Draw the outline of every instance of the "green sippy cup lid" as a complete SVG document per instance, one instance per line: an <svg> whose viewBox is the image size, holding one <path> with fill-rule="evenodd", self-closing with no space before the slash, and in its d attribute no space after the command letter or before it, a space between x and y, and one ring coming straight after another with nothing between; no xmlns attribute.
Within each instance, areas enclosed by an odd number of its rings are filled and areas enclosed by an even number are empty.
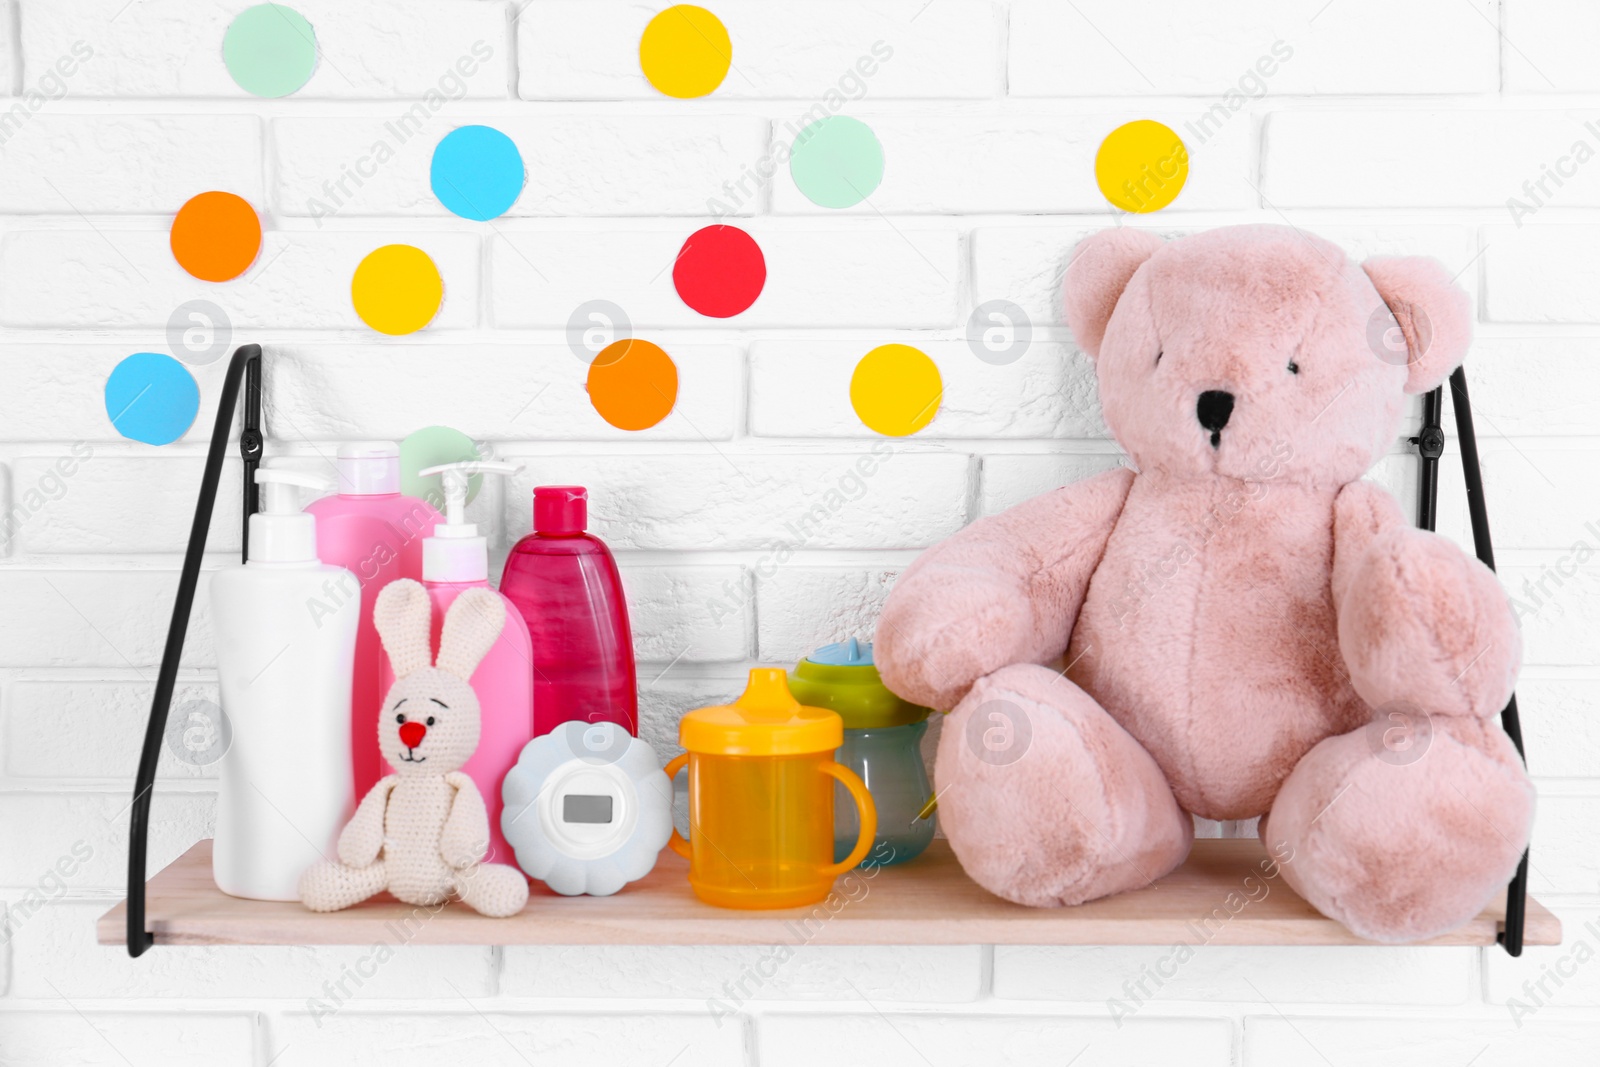
<svg viewBox="0 0 1600 1067"><path fill-rule="evenodd" d="M789 689L802 704L829 709L841 715L845 729L882 729L922 722L930 713L930 709L903 700L884 685L873 661L871 644L852 639L824 646L800 661L789 675Z"/></svg>

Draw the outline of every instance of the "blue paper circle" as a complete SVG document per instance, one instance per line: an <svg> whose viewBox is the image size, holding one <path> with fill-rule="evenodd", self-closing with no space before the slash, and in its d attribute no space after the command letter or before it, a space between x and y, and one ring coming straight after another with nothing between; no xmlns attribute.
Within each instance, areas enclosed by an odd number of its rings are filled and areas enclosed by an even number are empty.
<svg viewBox="0 0 1600 1067"><path fill-rule="evenodd" d="M118 363L107 380L104 391L106 412L113 425L122 436L148 444L164 445L180 439L192 424L199 409L199 389L192 375L180 362L164 354L139 352Z"/></svg>
<svg viewBox="0 0 1600 1067"><path fill-rule="evenodd" d="M436 197L453 214L472 220L483 221L498 217L510 208L520 194L525 178L523 162L515 143L499 130L487 126L473 125L458 128L446 135L435 148L430 169L431 186Z"/></svg>

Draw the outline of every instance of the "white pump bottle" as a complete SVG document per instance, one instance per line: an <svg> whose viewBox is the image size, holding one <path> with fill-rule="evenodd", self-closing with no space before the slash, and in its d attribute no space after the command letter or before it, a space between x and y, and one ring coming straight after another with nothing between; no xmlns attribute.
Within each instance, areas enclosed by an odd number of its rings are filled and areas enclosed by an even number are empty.
<svg viewBox="0 0 1600 1067"><path fill-rule="evenodd" d="M222 708L233 734L222 760L212 873L218 888L231 895L262 900L297 901L299 876L311 863L336 856L337 836L354 809L350 728L352 671L361 589L351 571L319 562L316 552L316 519L297 508L296 486L327 491L332 483L315 475L274 466L270 462L254 474L262 489L264 511L249 517L249 561L214 574L210 590Z"/></svg>

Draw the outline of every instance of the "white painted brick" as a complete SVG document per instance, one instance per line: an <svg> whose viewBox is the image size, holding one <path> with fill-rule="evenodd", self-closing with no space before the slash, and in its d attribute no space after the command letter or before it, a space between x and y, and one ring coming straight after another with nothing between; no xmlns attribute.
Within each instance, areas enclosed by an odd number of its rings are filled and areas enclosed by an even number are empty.
<svg viewBox="0 0 1600 1067"><path fill-rule="evenodd" d="M63 487L57 497L44 496L44 504L18 526L16 538L19 551L33 554L182 552L187 544L205 463L202 457L170 457L130 458L100 455L81 460L67 454L52 458L24 458L14 464L19 486L47 488L59 484ZM224 463L206 546L210 552L239 552L241 539L242 467L236 459Z"/></svg>
<svg viewBox="0 0 1600 1067"><path fill-rule="evenodd" d="M1534 774L1545 777L1600 777L1600 717L1593 713L1600 704L1600 679L1530 678L1525 673L1519 682L1517 694L1529 768Z"/></svg>
<svg viewBox="0 0 1600 1067"><path fill-rule="evenodd" d="M980 360L965 341L907 341L930 357L938 367L944 388L936 418L917 438L1013 438L1101 437L1093 364L1069 346L1035 339L1017 361L999 366ZM858 362L881 341L847 341L758 341L751 347L750 432L759 437L873 437L850 403L850 379Z"/></svg>
<svg viewBox="0 0 1600 1067"><path fill-rule="evenodd" d="M452 1014L419 1012L368 1014L347 1009L330 1018L294 1013L274 1023L272 1047L282 1056L272 1061L285 1067L320 1067L331 1062L357 1067L435 1067L443 1060L473 1063L559 1063L566 1067L613 1067L653 1058L666 1062L677 1052L685 1062L708 1067L744 1067L745 1029L736 1021L725 1020L720 1027L704 1012L670 1014L657 1011L605 1014L572 1012L508 1012L485 1009L459 997L439 1002L439 1006L460 1009Z"/></svg>
<svg viewBox="0 0 1600 1067"><path fill-rule="evenodd" d="M1530 1025L1545 1007L1565 1008L1600 1005L1600 966L1595 965L1600 949L1600 910L1590 907L1569 907L1558 904L1552 907L1564 926L1561 946L1525 946L1522 956L1514 958L1501 951L1489 951L1486 956L1486 999L1492 1004L1503 1004L1522 1026Z"/></svg>
<svg viewBox="0 0 1600 1067"><path fill-rule="evenodd" d="M0 734L5 776L14 779L58 779L106 782L120 789L134 779L153 692L153 683L19 680L10 684L4 695L4 719ZM215 764L203 768L176 759L164 747L158 767L158 779L190 780L216 776ZM185 682L175 687L173 709L191 700L218 701L217 687L211 683Z"/></svg>
<svg viewBox="0 0 1600 1067"><path fill-rule="evenodd" d="M1059 226L1031 224L1026 226L985 226L973 231L973 306L995 299L1007 299L1019 305L1037 327L1062 322L1061 291L1066 265L1072 249L1081 239L1107 227L1101 224ZM1474 231L1465 227L1414 225L1388 226L1317 226L1316 233L1341 246L1355 260L1374 255L1428 255L1440 259L1452 273L1463 272L1456 280L1472 292L1475 274L1467 268L1478 254ZM1188 232L1164 228L1156 231L1169 238ZM1284 221L1275 215L1265 220L1280 225Z"/></svg>
<svg viewBox="0 0 1600 1067"><path fill-rule="evenodd" d="M1159 1013L1161 1003L1172 1001L1249 1001L1258 998L1251 984L1278 999L1291 1002L1339 1003L1349 1001L1355 989L1363 1000L1397 1004L1459 1004L1474 994L1475 950L1470 948L1358 947L1229 947L1188 945L1192 955L1181 960L1174 946L1115 946L1075 948L996 946L993 990L998 998L1086 1001L1104 1005L1108 1015L1114 1007L1126 1017Z"/></svg>
<svg viewBox="0 0 1600 1067"><path fill-rule="evenodd" d="M1481 1019L1395 1017L1374 1019L1275 1015L1264 1012L1244 1019L1244 1067L1327 1067L1327 1063L1358 1063L1366 1067L1415 1067L1419 1064L1471 1064L1475 1067L1523 1067L1531 1063L1578 1065L1591 1059L1596 1042L1600 1040L1600 1024L1546 1020L1518 1029L1498 1012Z"/></svg>
<svg viewBox="0 0 1600 1067"><path fill-rule="evenodd" d="M762 248L768 273L763 292L751 308L726 323L734 327L871 326L875 328L950 326L956 321L956 292L959 280L957 233L950 229L893 228L878 219L854 223L806 223L803 228L752 223L746 229ZM493 321L499 327L563 327L577 306L598 298L614 301L636 327L721 325L687 308L674 289L670 268L696 224L687 222L680 229L630 232L532 231L503 228L490 242Z"/></svg>
<svg viewBox="0 0 1600 1067"><path fill-rule="evenodd" d="M881 609L898 575L898 568L871 568L815 567L781 563L774 555L765 571L758 562L758 648L762 662L790 665L822 645L854 637L871 642Z"/></svg>
<svg viewBox="0 0 1600 1067"><path fill-rule="evenodd" d="M19 889L42 885L49 890L58 876L70 891L126 888L131 782L128 789L112 793L81 793L65 794L17 793L0 795L0 814L8 828L8 847L0 856L0 885ZM205 794L155 792L151 801L147 862L151 874L165 867L199 840L212 836L214 825L214 798ZM137 745L138 738L129 738L129 745Z"/></svg>
<svg viewBox="0 0 1600 1067"><path fill-rule="evenodd" d="M1123 457L1116 453L1049 453L1045 454L990 454L982 456L978 510L982 516L995 514L1047 492L1123 465Z"/></svg>
<svg viewBox="0 0 1600 1067"><path fill-rule="evenodd" d="M756 116L675 116L583 115L528 118L455 113L412 136L387 118L285 118L273 122L275 178L272 203L282 215L311 217L392 215L452 217L430 188L430 163L434 147L452 128L472 124L490 125L514 140L522 156L528 183L505 216L707 215L712 198L724 198L723 183L740 178L741 169L754 166L766 150L766 122ZM736 213L753 214L757 204L750 199Z"/></svg>
<svg viewBox="0 0 1600 1067"><path fill-rule="evenodd" d="M1488 438L1479 443L1485 491L1491 509L1491 526L1496 548L1531 548L1570 551L1579 540L1586 542L1588 553L1600 553L1600 466L1600 451L1578 448L1555 448Z"/></svg>
<svg viewBox="0 0 1600 1067"><path fill-rule="evenodd" d="M126 442L109 420L104 403L104 383L118 362L138 351L170 352L163 330L145 331L125 345L83 344L15 344L0 346L0 441L80 441L90 445L107 441ZM184 442L209 442L227 359L220 359L206 366L188 366L200 389L200 408Z"/></svg>
<svg viewBox="0 0 1600 1067"><path fill-rule="evenodd" d="M53 1009L44 1011L8 1011L2 1015L6 1042L0 1054L6 1067L80 1067L112 1063L159 1063L166 1067L250 1067L254 1062L254 1045L258 1034L256 1017L248 1013L216 1013L191 1009L167 1012L123 1012L92 1009L86 1011Z"/></svg>
<svg viewBox="0 0 1600 1067"><path fill-rule="evenodd" d="M873 130L883 149L884 181L862 203L848 209L822 208L807 200L795 185L786 164L778 168L773 181L773 208L776 213L838 214L1104 212L1112 210L1095 181L1093 158L1105 136L1125 122L1146 118L1163 121L1178 132L1184 115L1163 110L1086 115L1073 111L1041 110L1036 105L1024 113L915 115L862 113L857 116ZM1204 152L1204 165L1192 164L1184 187L1163 215L1191 210L1252 208L1257 202L1253 170L1255 158L1249 124L1241 120L1224 127L1202 147L1191 145L1191 156ZM802 122L777 122L772 137L787 147L805 127Z"/></svg>
<svg viewBox="0 0 1600 1067"><path fill-rule="evenodd" d="M1078 1067L1174 1062L1210 1067L1230 1064L1231 1028L1224 1020L1139 1018L1117 1028L1105 1014L1071 1017L976 1015L883 1014L865 1005L860 1013L848 1015L768 1014L757 1024L762 1067L798 1067L825 1061L840 1049L849 1049L852 1060L901 1064L942 1063L1002 1063L1019 1067L1056 1067L1069 1061Z"/></svg>
<svg viewBox="0 0 1600 1067"><path fill-rule="evenodd" d="M1548 786L1541 783L1532 838L1529 883L1531 893L1580 894L1592 897L1600 891L1600 856L1594 847L1594 828L1600 820L1600 796L1553 794Z"/></svg>
<svg viewBox="0 0 1600 1067"><path fill-rule="evenodd" d="M736 566L658 566L634 565L624 562L621 568L637 659L646 663L732 662L745 659L749 651L750 605L739 593L745 586L744 570Z"/></svg>
<svg viewBox="0 0 1600 1067"><path fill-rule="evenodd" d="M1600 88L1600 70L1596 69L1586 45L1600 34L1600 10L1584 0L1504 0L1502 7L1504 86L1507 93L1562 93L1593 92Z"/></svg>
<svg viewBox="0 0 1600 1067"><path fill-rule="evenodd" d="M11 134L0 115L0 211L17 214L88 215L115 213L174 215L187 199L206 190L223 190L242 196L259 212L264 211L259 121L251 117L216 115L147 116L67 115L40 112Z"/></svg>
<svg viewBox="0 0 1600 1067"><path fill-rule="evenodd" d="M479 285L478 238L459 232L292 233L267 231L256 263L243 276L222 286L192 278L173 261L166 231L101 229L87 230L25 230L8 232L0 240L0 276L8 280L0 290L0 324L24 327L165 327L173 311L187 300L203 298L224 305L236 333L245 328L329 328L359 330L376 337L357 316L350 298L351 277L360 261L375 248L392 243L412 244L431 255L444 282L444 301L428 331L476 326Z"/></svg>
<svg viewBox="0 0 1600 1067"><path fill-rule="evenodd" d="M1015 0L1010 6L1009 93L1021 96L1221 95L1230 91L1245 97L1311 94L1493 93L1499 86L1494 0L1431 0L1403 5L1367 0L1328 6L1317 0L1248 0L1223 6L1166 4L1154 9L1101 0L1063 4L1050 0ZM1280 39L1293 52L1285 59L1258 68L1257 64Z"/></svg>
<svg viewBox="0 0 1600 1067"><path fill-rule="evenodd" d="M743 668L729 668L726 677L706 677L685 672L679 665L648 664L639 670L639 736L648 741L663 764L682 751L679 741L679 721L684 713L702 707L725 704L736 698L746 681Z"/></svg>
<svg viewBox="0 0 1600 1067"><path fill-rule="evenodd" d="M501 995L539 997L657 997L719 1002L724 1011L747 1001L844 1000L952 1002L976 1000L980 987L980 948L976 946L850 947L782 944L771 946L569 947L507 948L501 982Z"/></svg>
<svg viewBox="0 0 1600 1067"><path fill-rule="evenodd" d="M1495 322L1600 323L1600 225L1570 222L1559 224L1492 225L1483 227L1484 319Z"/></svg>
<svg viewBox="0 0 1600 1067"><path fill-rule="evenodd" d="M615 549L753 549L922 547L948 536L964 523L968 457L963 455L901 452L882 444L854 453L811 455L724 451L720 454L566 456L518 455L514 445L503 450L503 458L527 465L511 484L508 536L520 537L531 528L531 514L525 504L532 486L542 484L582 484L590 490L590 529Z"/></svg>
<svg viewBox="0 0 1600 1067"><path fill-rule="evenodd" d="M1600 112L1528 110L1462 111L1407 111L1386 108L1355 111L1277 111L1268 118L1265 128L1263 196L1275 206L1362 207L1375 203L1403 207L1506 207L1508 198L1518 198L1530 212L1542 201L1565 207L1600 205L1600 169L1559 163L1581 140L1591 156L1600 142ZM1524 190L1524 181L1539 181L1544 165L1576 170L1576 174L1547 185L1548 195Z"/></svg>
<svg viewBox="0 0 1600 1067"><path fill-rule="evenodd" d="M289 99L422 97L431 90L442 99L465 96L502 98L508 94L508 51L505 6L476 0L434 0L424 6L400 0L370 0L357 4L328 0L297 0L292 6L312 24L320 56L309 82ZM44 4L27 2L22 32L25 83L29 86L79 39L91 44L95 54L68 82L70 94L93 97L195 97L255 99L234 83L222 61L221 47L226 28L245 3L201 7L178 0L53 0Z"/></svg>
<svg viewBox="0 0 1600 1067"><path fill-rule="evenodd" d="M753 0L724 0L713 9L730 34L733 67L712 96L712 101L741 98L786 99L825 102L837 110L847 101L862 99L989 97L1001 91L1001 28L996 5L974 0L945 0L930 6L919 0L823 0L790 7ZM647 23L661 8L656 4L602 0L542 0L525 5L518 20L519 94L525 99L661 99L639 69L638 44Z"/></svg>
<svg viewBox="0 0 1600 1067"><path fill-rule="evenodd" d="M172 997L219 997L280 998L308 1007L333 1008L344 1002L383 999L444 1001L492 995L494 984L491 946L439 946L408 944L391 935L372 944L328 947L280 946L160 947L136 965L129 964L124 946L100 946L95 939L95 922L108 908L107 902L56 902L36 912L14 937L14 996L51 999L55 988L75 998Z"/></svg>
<svg viewBox="0 0 1600 1067"><path fill-rule="evenodd" d="M160 662L178 580L178 570L73 570L0 568L0 602L7 606L0 614L0 666L152 668ZM182 657L183 666L204 667L215 662L209 622L208 574L202 571Z"/></svg>
<svg viewBox="0 0 1600 1067"><path fill-rule="evenodd" d="M1476 424L1481 436L1591 435L1600 424L1600 338L1530 337L1507 338L1478 336L1465 363Z"/></svg>
<svg viewBox="0 0 1600 1067"><path fill-rule="evenodd" d="M642 431L623 431L608 424L595 410L586 392L587 365L565 345L432 345L338 346L287 344L269 346L266 367L266 423L275 434L296 441L374 436L399 440L425 425L448 425L478 440L729 440L737 433L742 387L742 354L736 347L681 344L659 338L678 368L679 390L675 410L656 426Z"/></svg>
<svg viewBox="0 0 1600 1067"><path fill-rule="evenodd" d="M1591 559L1584 566L1575 566L1575 558L1564 551L1547 551L1543 565L1499 565L1500 581L1510 597L1522 630L1525 665L1600 665L1600 560ZM1556 566L1562 562L1576 573L1571 577L1561 576Z"/></svg>

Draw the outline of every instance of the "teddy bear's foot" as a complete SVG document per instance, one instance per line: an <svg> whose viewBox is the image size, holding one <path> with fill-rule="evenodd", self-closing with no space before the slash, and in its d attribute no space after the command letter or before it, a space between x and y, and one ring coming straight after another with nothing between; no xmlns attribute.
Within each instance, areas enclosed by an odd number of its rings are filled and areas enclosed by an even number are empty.
<svg viewBox="0 0 1600 1067"><path fill-rule="evenodd" d="M1023 663L1003 668L978 681L943 724L936 765L940 823L967 874L988 890L1008 900L1032 906L1075 904L1150 883L1183 862L1193 840L1193 822L1177 803L1155 760L1081 688L1049 668Z"/></svg>
<svg viewBox="0 0 1600 1067"><path fill-rule="evenodd" d="M514 867L498 864L476 864L458 871L455 881L456 892L462 900L480 914L491 917L506 917L521 911L528 899L528 881L522 871Z"/></svg>
<svg viewBox="0 0 1600 1067"><path fill-rule="evenodd" d="M358 868L332 862L323 862L315 864L304 872L298 884L302 902L312 911L325 912L341 910L367 899L387 889L388 879L385 861L380 859L365 867Z"/></svg>
<svg viewBox="0 0 1600 1067"><path fill-rule="evenodd" d="M1534 789L1511 742L1495 721L1437 716L1412 724L1379 720L1365 729L1326 739L1304 756L1285 782L1259 832L1293 888L1316 908L1365 938L1390 942L1416 941L1447 932L1469 920L1507 886L1528 841L1534 802Z"/></svg>
<svg viewBox="0 0 1600 1067"><path fill-rule="evenodd" d="M1438 534L1406 527L1387 530L1373 539L1353 573L1339 610L1339 642L1357 693L1374 708L1432 715L1488 717L1500 713L1510 696L1520 662L1521 646L1515 619L1494 573Z"/></svg>

